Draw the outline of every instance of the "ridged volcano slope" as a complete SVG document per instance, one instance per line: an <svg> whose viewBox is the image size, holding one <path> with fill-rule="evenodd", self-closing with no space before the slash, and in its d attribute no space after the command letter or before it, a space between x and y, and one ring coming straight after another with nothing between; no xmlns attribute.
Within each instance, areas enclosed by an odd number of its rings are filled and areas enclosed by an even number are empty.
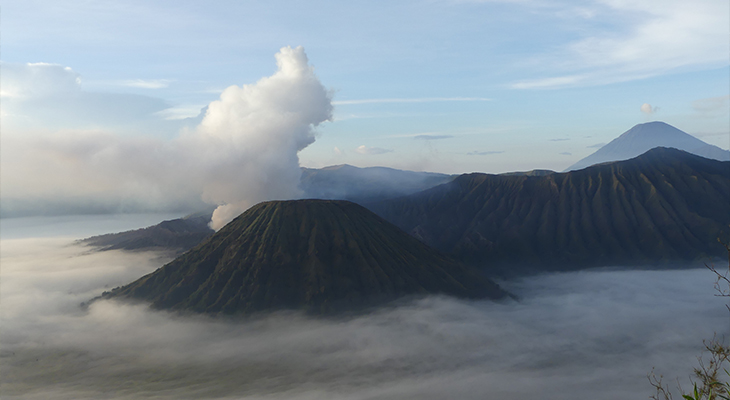
<svg viewBox="0 0 730 400"><path fill-rule="evenodd" d="M594 266L668 264L697 260L705 261L708 256L726 257L725 248L716 241L721 236L728 240L730 217L730 163L707 159L674 149L656 148L634 159L595 166L578 171L531 177L478 174L461 175L450 183L407 197L382 202L371 207L376 213L432 246L463 261L479 265L528 266L532 268L548 268L570 269Z"/></svg>
<svg viewBox="0 0 730 400"><path fill-rule="evenodd" d="M354 309L394 299L401 296L441 293L466 298L498 298L506 295L496 284L434 250L359 205L345 201L299 200L261 203L248 210L200 245L154 272L130 284L104 294L105 298L128 298L149 301L154 308L210 313L239 314L278 309L303 309L317 314Z"/></svg>
<svg viewBox="0 0 730 400"><path fill-rule="evenodd" d="M172 250L179 254L194 247L213 234L214 232L208 225L211 213L203 212L202 215L193 215L182 218L164 221L158 224L146 228L91 237L79 241L80 243L96 247L100 250L137 250L154 248L159 249Z"/></svg>

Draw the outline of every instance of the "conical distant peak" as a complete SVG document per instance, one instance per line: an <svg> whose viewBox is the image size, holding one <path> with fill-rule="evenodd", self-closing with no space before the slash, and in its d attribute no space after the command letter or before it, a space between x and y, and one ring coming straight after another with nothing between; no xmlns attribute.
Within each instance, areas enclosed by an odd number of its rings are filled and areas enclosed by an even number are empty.
<svg viewBox="0 0 730 400"><path fill-rule="evenodd" d="M636 125L621 135L619 138L627 136L651 136L656 135L662 137L678 136L687 137L695 140L699 140L675 127L662 121L653 121Z"/></svg>
<svg viewBox="0 0 730 400"><path fill-rule="evenodd" d="M673 126L661 121L654 121L636 125L593 153L566 169L566 171L582 169L592 165L630 159L638 156L655 147L665 147L674 148L704 157L720 160L730 160L730 152L709 144Z"/></svg>
<svg viewBox="0 0 730 400"><path fill-rule="evenodd" d="M649 122L637 124L630 130L632 130L639 127L652 127L652 126L669 127L678 130L680 130L673 126L662 121L651 121Z"/></svg>

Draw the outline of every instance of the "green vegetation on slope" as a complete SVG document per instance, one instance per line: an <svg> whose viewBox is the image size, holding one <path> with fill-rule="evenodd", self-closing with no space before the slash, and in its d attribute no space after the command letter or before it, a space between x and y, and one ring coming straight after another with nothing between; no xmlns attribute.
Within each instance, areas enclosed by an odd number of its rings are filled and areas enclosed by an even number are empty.
<svg viewBox="0 0 730 400"><path fill-rule="evenodd" d="M168 220L146 228L110 234L101 235L88 238L79 241L80 243L97 247L101 250L137 250L154 248L159 249L172 250L181 253L190 249L215 233L208 225L211 213L204 212L200 215L194 215L183 218Z"/></svg>
<svg viewBox="0 0 730 400"><path fill-rule="evenodd" d="M461 175L450 183L407 197L382 202L371 207L378 214L431 246L470 263L508 266L521 265L554 268L576 268L593 266L663 264L691 261L711 256L722 256L724 249L716 242L730 223L730 163L706 159L674 149L656 148L635 159L595 166L578 171L537 176L513 176L478 174Z"/></svg>
<svg viewBox="0 0 730 400"><path fill-rule="evenodd" d="M506 294L494 283L423 244L359 205L345 201L300 200L261 203L251 208L226 226L205 242L156 271L128 285L104 294L106 298L117 297L150 301L155 308L212 313L234 314L279 309L302 309L317 313L355 309L405 296L441 293L466 298L499 298Z"/></svg>

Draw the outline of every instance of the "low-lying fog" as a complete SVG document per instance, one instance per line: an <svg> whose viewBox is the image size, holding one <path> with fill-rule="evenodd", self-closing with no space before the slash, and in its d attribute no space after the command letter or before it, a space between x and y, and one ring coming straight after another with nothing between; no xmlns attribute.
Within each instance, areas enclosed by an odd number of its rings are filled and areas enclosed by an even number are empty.
<svg viewBox="0 0 730 400"><path fill-rule="evenodd" d="M433 297L366 315L338 320L313 319L294 313L282 313L256 320L228 322L201 317L179 317L138 306L99 301L83 312L77 305L109 288L127 283L160 266L167 257L156 253L93 252L74 244L71 237L17 238L5 234L1 244L0 309L0 393L3 399L137 399L223 399L254 398L277 399L591 399L646 398L653 393L645 376L655 367L670 383L678 377L685 383L702 350L702 340L729 333L728 313L722 298L714 297L713 274L703 269L664 271L595 271L542 275L502 284L521 297L521 301L502 304Z"/></svg>

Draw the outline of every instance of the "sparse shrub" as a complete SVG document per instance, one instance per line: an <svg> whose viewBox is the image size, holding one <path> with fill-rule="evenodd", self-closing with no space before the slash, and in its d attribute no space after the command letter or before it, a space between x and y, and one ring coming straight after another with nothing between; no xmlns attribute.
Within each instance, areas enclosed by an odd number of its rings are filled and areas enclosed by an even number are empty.
<svg viewBox="0 0 730 400"><path fill-rule="evenodd" d="M677 385L683 400L730 400L730 370L726 367L730 359L730 347L724 344L724 338L713 337L713 339L704 343L707 355L706 357L698 357L698 367L694 368L692 382L693 386L692 391L688 393L684 392L679 384ZM719 271L712 265L706 265L716 276L715 288L717 292L716 296L730 297L730 243L723 243L728 252L728 269L724 271ZM668 385L664 384L661 375L657 376L653 370L648 376L650 383L655 389L657 393L649 397L654 400L674 400ZM726 305L730 313L730 305L726 304Z"/></svg>

